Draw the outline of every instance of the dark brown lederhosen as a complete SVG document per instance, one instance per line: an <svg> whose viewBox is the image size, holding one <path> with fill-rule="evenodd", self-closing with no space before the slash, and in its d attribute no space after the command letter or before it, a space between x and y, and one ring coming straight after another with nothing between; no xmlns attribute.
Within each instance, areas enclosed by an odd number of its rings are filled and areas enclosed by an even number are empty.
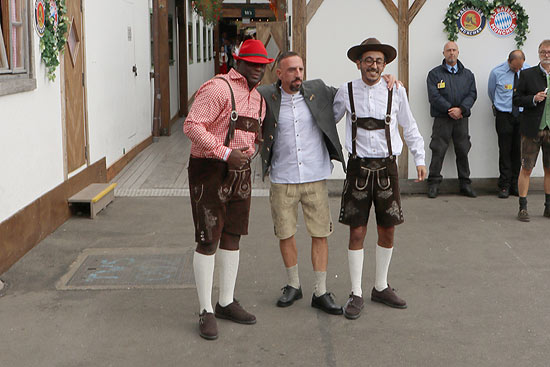
<svg viewBox="0 0 550 367"><path fill-rule="evenodd" d="M210 244L218 242L223 232L236 235L248 235L248 226L251 197L251 172L249 163L242 167L229 167L227 162L209 158L198 158L190 156L188 174L193 218L195 226L195 241L200 244ZM221 77L214 77L225 81L230 88L232 109L227 134L223 145L228 147L234 137L235 129L255 133L261 137L260 119L261 119L263 99L260 99L259 119L237 115L233 91L228 81Z"/></svg>
<svg viewBox="0 0 550 367"><path fill-rule="evenodd" d="M371 206L374 201L377 224L383 227L391 227L403 223L403 215L401 207L398 179L398 171L395 157L392 150L390 131L392 96L392 91L388 91L387 111L385 120L370 118L357 118L354 105L352 83L348 82L348 91L351 111L352 131L352 153L349 157L346 178L344 185L339 222L354 227L367 225ZM384 129L388 147L389 156L385 158L362 158L357 156L356 149L357 127L369 130L377 130Z"/></svg>

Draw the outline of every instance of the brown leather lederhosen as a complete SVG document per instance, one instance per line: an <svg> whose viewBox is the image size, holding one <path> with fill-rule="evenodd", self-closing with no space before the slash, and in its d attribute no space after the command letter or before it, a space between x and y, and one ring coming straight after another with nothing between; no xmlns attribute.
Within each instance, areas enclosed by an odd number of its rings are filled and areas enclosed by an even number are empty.
<svg viewBox="0 0 550 367"><path fill-rule="evenodd" d="M353 226L359 226L367 223L371 203L375 203L377 222L380 226L389 227L403 222L399 194L396 159L392 150L390 128L393 91L388 91L387 108L385 119L381 119L357 117L355 110L352 83L348 82L348 89L352 127L352 152L349 157L340 215L340 222ZM357 128L369 130L384 130L388 148L388 158L362 158L357 156L356 148Z"/></svg>
<svg viewBox="0 0 550 367"><path fill-rule="evenodd" d="M248 225L251 196L251 175L250 162L242 167L229 167L227 162L215 159L190 157L189 166L189 181L193 215L195 226L195 239L197 243L216 243L224 232L237 235L246 235L248 231ZM261 138L261 117L263 100L261 96L259 115L258 119L238 115L233 91L228 81L222 77L214 77L227 83L231 94L231 111L228 130L223 145L227 147L234 138L235 130L257 133Z"/></svg>

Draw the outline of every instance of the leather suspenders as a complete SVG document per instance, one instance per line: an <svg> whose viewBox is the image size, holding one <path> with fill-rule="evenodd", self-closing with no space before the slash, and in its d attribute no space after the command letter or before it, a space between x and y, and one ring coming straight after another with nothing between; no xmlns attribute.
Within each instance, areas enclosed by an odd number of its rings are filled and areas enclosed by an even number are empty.
<svg viewBox="0 0 550 367"><path fill-rule="evenodd" d="M238 118L245 119L251 119L246 117L240 117L236 110L236 105L235 100L234 93L230 84L225 78L216 76L214 79L220 79L224 81L228 86L230 91L231 97L231 111L228 131L224 142L224 146L228 147L230 142L232 141L234 137L235 129L238 128L237 124ZM260 94L260 106L258 118L257 122L258 124L257 131L261 141L261 119L263 100L263 98ZM245 131L250 131L246 127Z"/></svg>
<svg viewBox="0 0 550 367"><path fill-rule="evenodd" d="M388 90L388 94L387 109L385 119L381 120L372 118L358 118L355 111L352 82L348 82L348 92L351 112L352 132L352 157L355 158L357 157L356 149L357 129L359 127L369 130L373 130L384 129L388 147L389 157L393 160L393 153L391 143L390 127L391 119L392 100L393 94L391 90Z"/></svg>

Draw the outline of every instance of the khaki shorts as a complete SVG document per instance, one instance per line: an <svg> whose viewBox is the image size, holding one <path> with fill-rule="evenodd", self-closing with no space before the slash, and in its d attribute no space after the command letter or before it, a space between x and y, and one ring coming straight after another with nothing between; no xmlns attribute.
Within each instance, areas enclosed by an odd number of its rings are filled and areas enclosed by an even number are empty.
<svg viewBox="0 0 550 367"><path fill-rule="evenodd" d="M333 232L333 226L328 201L328 192L325 180L310 183L294 184L283 184L271 183L270 194L271 209L274 226L275 236L280 239L286 239L291 237L297 232L298 203L302 204L305 223L310 236L315 237L327 237Z"/></svg>
<svg viewBox="0 0 550 367"><path fill-rule="evenodd" d="M523 136L521 138L521 163L523 168L527 170L533 169L537 160L539 152L542 147L543 157L543 168L550 168L550 130L547 129L539 131L539 132L536 138L530 138Z"/></svg>

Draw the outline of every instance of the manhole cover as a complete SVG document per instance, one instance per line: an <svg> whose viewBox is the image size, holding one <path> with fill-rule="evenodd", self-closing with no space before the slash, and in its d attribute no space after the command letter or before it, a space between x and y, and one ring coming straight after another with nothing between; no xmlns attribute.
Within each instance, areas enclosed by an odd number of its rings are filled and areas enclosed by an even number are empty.
<svg viewBox="0 0 550 367"><path fill-rule="evenodd" d="M87 249L82 253L71 267L70 271L58 282L57 288L62 290L81 289L120 289L143 288L183 288L194 287L194 281L192 265L193 250L188 248L184 249L170 249L146 248L144 249Z"/></svg>

